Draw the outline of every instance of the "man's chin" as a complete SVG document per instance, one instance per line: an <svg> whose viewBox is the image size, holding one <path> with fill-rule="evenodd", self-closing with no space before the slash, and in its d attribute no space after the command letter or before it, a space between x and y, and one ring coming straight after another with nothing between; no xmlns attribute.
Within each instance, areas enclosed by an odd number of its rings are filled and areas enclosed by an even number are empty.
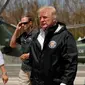
<svg viewBox="0 0 85 85"><path fill-rule="evenodd" d="M47 26L44 26L40 28L44 29L43 30L47 29Z"/></svg>

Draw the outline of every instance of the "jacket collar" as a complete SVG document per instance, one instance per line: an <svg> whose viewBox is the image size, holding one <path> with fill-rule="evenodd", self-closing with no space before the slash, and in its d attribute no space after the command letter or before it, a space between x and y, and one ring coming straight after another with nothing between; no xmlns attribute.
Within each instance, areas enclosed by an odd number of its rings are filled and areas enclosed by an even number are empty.
<svg viewBox="0 0 85 85"><path fill-rule="evenodd" d="M58 21L55 25L49 28L45 31L46 34L50 33L50 32L54 34L59 33L65 30L66 30L66 25L63 23L59 22Z"/></svg>

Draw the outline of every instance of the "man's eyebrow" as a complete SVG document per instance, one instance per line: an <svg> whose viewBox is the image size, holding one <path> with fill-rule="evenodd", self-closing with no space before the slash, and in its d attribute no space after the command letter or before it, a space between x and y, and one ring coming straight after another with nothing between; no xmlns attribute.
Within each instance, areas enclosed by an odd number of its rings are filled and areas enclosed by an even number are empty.
<svg viewBox="0 0 85 85"><path fill-rule="evenodd" d="M28 21L26 22L21 22L20 25L23 24L28 24L30 22Z"/></svg>

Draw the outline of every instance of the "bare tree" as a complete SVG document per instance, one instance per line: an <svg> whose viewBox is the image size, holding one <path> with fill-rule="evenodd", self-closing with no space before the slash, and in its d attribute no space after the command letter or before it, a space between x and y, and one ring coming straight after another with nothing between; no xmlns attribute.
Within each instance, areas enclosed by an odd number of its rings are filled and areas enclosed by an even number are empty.
<svg viewBox="0 0 85 85"><path fill-rule="evenodd" d="M1 14L8 4L10 0L2 0L4 1L0 0L0 4L1 2L0 6L3 2L4 3L2 7L0 9L0 14Z"/></svg>

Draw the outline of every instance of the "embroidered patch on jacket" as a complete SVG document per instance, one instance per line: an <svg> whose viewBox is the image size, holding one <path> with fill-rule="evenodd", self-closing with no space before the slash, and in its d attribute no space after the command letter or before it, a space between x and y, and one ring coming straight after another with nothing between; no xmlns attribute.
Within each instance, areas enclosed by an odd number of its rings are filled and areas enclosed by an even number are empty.
<svg viewBox="0 0 85 85"><path fill-rule="evenodd" d="M50 41L49 44L49 48L55 48L57 44L55 41Z"/></svg>

